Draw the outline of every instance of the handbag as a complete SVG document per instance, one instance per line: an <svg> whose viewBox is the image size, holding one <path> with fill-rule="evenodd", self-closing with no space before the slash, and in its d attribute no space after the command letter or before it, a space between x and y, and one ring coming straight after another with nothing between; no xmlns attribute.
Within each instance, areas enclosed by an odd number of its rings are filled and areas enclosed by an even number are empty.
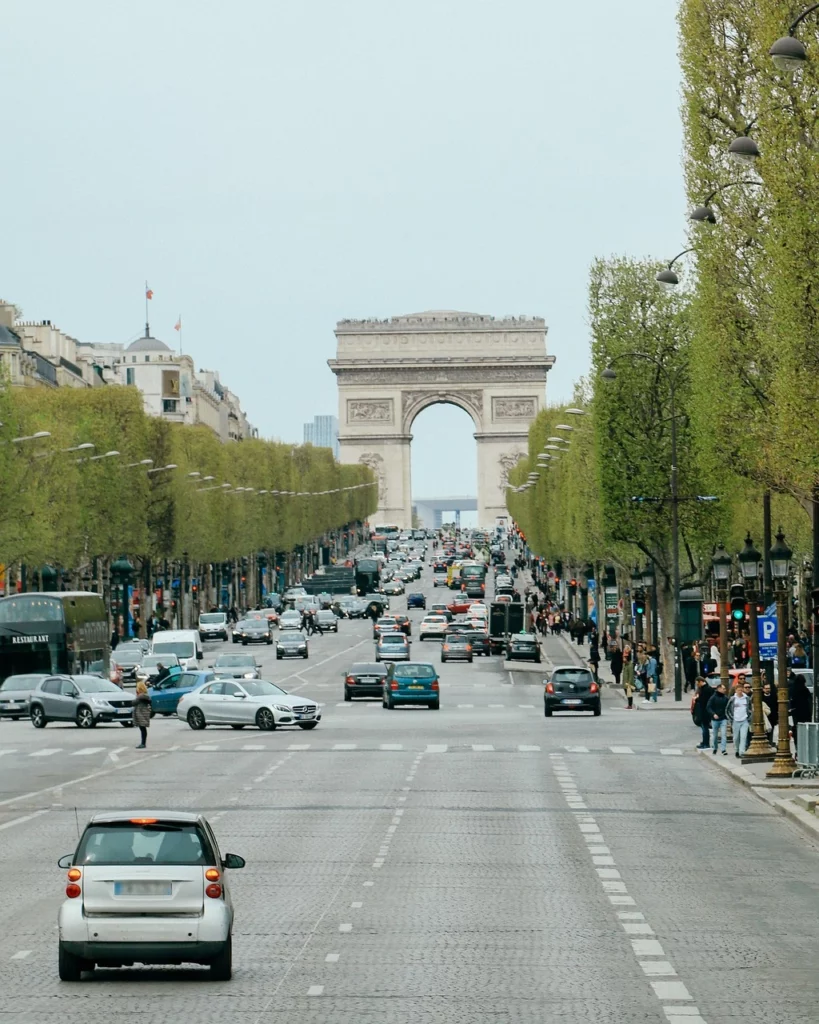
<svg viewBox="0 0 819 1024"><path fill-rule="evenodd" d="M647 692L651 694L655 692L657 688L655 682L652 680L648 682L647 688Z"/></svg>

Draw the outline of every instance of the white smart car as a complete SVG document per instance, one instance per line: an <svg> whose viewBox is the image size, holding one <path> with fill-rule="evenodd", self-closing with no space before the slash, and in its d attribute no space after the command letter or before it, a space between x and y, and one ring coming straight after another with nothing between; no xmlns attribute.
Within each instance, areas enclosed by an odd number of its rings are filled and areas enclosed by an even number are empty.
<svg viewBox="0 0 819 1024"><path fill-rule="evenodd" d="M136 964L206 964L213 980L229 980L232 972L232 936L233 912L225 870L245 867L244 858L234 854L221 855L213 830L203 815L178 811L98 813L87 824L75 852L60 858L58 866L67 869L66 898L59 912L59 976L62 981L79 981L83 972L99 967L121 967Z"/></svg>
<svg viewBox="0 0 819 1024"><path fill-rule="evenodd" d="M237 729L246 726L255 726L262 730L272 730L284 725L296 725L305 730L313 730L321 720L321 704L303 696L289 693L275 684L261 680L223 680L217 679L184 695L177 706L177 716L195 730L200 730L209 725L229 725Z"/></svg>
<svg viewBox="0 0 819 1024"><path fill-rule="evenodd" d="M438 639L443 640L449 624L449 619L442 615L431 614L424 617L421 622L419 628L419 639L422 641L428 638Z"/></svg>

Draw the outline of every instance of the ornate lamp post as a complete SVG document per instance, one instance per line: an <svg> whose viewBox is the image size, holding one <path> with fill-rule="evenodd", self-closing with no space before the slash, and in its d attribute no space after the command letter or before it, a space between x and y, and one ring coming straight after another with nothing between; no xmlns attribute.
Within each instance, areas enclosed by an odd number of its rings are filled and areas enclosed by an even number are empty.
<svg viewBox="0 0 819 1024"><path fill-rule="evenodd" d="M648 642L656 645L658 637L654 636L653 623L653 613L656 606L656 595L654 591L654 587L656 581L653 563L649 562L642 571L641 581L645 590L646 598L646 629Z"/></svg>
<svg viewBox="0 0 819 1024"><path fill-rule="evenodd" d="M771 573L775 583L777 612L777 654L779 686L778 691L778 742L774 763L767 773L768 777L790 777L797 767L791 754L789 730L788 726L789 696L787 681L787 643L786 639L787 621L787 586L789 578L792 552L786 544L781 525L770 551Z"/></svg>
<svg viewBox="0 0 819 1024"><path fill-rule="evenodd" d="M119 559L113 562L110 568L110 573L115 589L118 594L120 603L118 609L116 601L112 602L114 610L114 629L118 631L118 616L122 616L123 630L122 639L126 640L130 635L130 622L128 592L128 588L135 570L126 555L121 555Z"/></svg>
<svg viewBox="0 0 819 1024"><path fill-rule="evenodd" d="M730 579L732 559L724 549L724 545L720 544L712 559L713 570L717 588L717 604L719 623L720 675L720 681L728 693L729 686L727 623L728 583Z"/></svg>
<svg viewBox="0 0 819 1024"><path fill-rule="evenodd" d="M758 590L762 557L753 544L750 533L746 537L745 546L739 557L749 609L750 643L752 671L752 719L751 723L752 739L744 758L750 761L771 761L773 752L767 741L762 708L762 688L759 649L757 610Z"/></svg>
<svg viewBox="0 0 819 1024"><path fill-rule="evenodd" d="M642 584L642 574L636 564L631 576L631 593L632 601L636 604L636 599ZM637 614L636 607L634 615L635 621L635 634L634 639L636 644L642 642L643 634L643 630L642 615ZM635 651L635 659L636 657L636 649Z"/></svg>

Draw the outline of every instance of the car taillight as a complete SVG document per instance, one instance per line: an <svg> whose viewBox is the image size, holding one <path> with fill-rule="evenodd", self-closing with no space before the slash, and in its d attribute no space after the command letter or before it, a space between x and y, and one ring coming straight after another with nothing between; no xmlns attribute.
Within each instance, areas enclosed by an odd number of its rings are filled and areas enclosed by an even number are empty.
<svg viewBox="0 0 819 1024"><path fill-rule="evenodd" d="M207 886L204 893L210 898L215 899L221 898L222 894L222 885L214 883Z"/></svg>
<svg viewBox="0 0 819 1024"><path fill-rule="evenodd" d="M394 691L398 691L398 682L394 681L390 683L390 689Z"/></svg>
<svg viewBox="0 0 819 1024"><path fill-rule="evenodd" d="M82 891L80 885L73 883L69 883L66 887L65 891L68 898L76 898L81 896Z"/></svg>
<svg viewBox="0 0 819 1024"><path fill-rule="evenodd" d="M214 868L210 868L205 871L205 877L208 881L213 882L217 882L220 878L220 873L218 869Z"/></svg>
<svg viewBox="0 0 819 1024"><path fill-rule="evenodd" d="M552 683L547 683L545 688L547 693L553 694L555 691Z"/></svg>
<svg viewBox="0 0 819 1024"><path fill-rule="evenodd" d="M432 682L431 687L432 691L438 691L439 689L439 683L437 679Z"/></svg>
<svg viewBox="0 0 819 1024"><path fill-rule="evenodd" d="M78 868L75 867L68 870L67 877L70 882L78 882L82 876L82 871Z"/></svg>
<svg viewBox="0 0 819 1024"><path fill-rule="evenodd" d="M598 692L598 686L596 683L592 682L590 686L590 693L594 693Z"/></svg>

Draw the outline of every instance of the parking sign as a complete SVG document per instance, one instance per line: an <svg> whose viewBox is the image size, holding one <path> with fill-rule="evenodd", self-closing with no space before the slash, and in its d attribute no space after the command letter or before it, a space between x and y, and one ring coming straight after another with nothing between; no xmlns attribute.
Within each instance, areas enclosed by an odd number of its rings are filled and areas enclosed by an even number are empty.
<svg viewBox="0 0 819 1024"><path fill-rule="evenodd" d="M758 616L757 622L758 626L759 655L761 660L771 660L776 658L777 654L777 642L778 638L777 619L775 616Z"/></svg>

